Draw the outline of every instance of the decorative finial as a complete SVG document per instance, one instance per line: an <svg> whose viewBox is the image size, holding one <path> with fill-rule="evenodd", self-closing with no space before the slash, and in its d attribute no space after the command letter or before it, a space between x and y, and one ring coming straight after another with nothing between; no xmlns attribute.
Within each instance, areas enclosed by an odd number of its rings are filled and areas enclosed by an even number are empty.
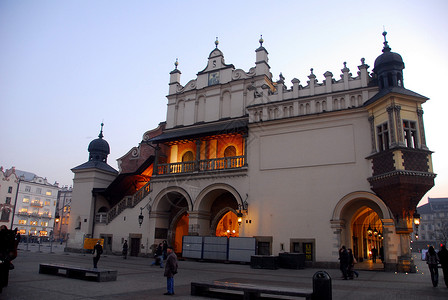
<svg viewBox="0 0 448 300"><path fill-rule="evenodd" d="M259 44L260 42L260 46L261 48L264 41L262 37L262 35L260 35Z"/></svg>
<svg viewBox="0 0 448 300"><path fill-rule="evenodd" d="M361 62L363 66L365 63L365 58L361 58Z"/></svg>
<svg viewBox="0 0 448 300"><path fill-rule="evenodd" d="M217 36L215 42L215 47L217 48L219 43L218 38Z"/></svg>
<svg viewBox="0 0 448 300"><path fill-rule="evenodd" d="M310 69L311 73L312 75L313 73L313 68Z"/></svg>
<svg viewBox="0 0 448 300"><path fill-rule="evenodd" d="M102 121L101 126L100 134L98 136L101 140L103 137L103 128L104 124Z"/></svg>
<svg viewBox="0 0 448 300"><path fill-rule="evenodd" d="M178 58L176 58L176 60L174 64L175 65L175 69L179 68L178 67L179 62L178 64Z"/></svg>
<svg viewBox="0 0 448 300"><path fill-rule="evenodd" d="M389 51L392 49L389 46L386 38L387 32L384 30L382 34L384 38L384 46L382 51L385 52L385 51Z"/></svg>

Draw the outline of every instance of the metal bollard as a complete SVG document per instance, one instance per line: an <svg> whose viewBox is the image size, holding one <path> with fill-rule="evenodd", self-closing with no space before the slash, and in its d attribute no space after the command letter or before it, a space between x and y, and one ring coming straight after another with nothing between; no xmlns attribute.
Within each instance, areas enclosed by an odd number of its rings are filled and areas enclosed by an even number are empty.
<svg viewBox="0 0 448 300"><path fill-rule="evenodd" d="M327 272L323 271L317 271L313 276L313 292L312 299L315 300L331 300L332 298L332 291L331 278Z"/></svg>

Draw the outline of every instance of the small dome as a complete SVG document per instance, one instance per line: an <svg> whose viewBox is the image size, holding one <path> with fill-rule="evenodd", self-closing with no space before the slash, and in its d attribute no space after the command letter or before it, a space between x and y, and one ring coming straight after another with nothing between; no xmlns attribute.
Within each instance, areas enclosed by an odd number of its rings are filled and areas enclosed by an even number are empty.
<svg viewBox="0 0 448 300"><path fill-rule="evenodd" d="M377 57L374 63L374 70L384 67L389 66L393 66L398 67L402 69L404 68L404 63L402 58L400 54L393 52L389 51L385 51L384 53Z"/></svg>
<svg viewBox="0 0 448 300"><path fill-rule="evenodd" d="M107 155L110 154L110 149L109 145L107 141L101 138L97 138L90 143L88 147L88 152L92 153L93 152L97 152L102 153Z"/></svg>
<svg viewBox="0 0 448 300"><path fill-rule="evenodd" d="M107 141L103 139L103 135L102 130L104 124L102 122L101 126L101 130L99 135L97 139L91 141L88 147L89 157L89 161L98 161L107 162L107 157L110 153L110 149L109 145Z"/></svg>

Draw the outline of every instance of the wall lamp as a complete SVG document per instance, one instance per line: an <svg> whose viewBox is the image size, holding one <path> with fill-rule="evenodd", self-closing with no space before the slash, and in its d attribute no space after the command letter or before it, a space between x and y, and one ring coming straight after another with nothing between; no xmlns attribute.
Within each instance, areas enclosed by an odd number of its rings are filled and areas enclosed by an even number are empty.
<svg viewBox="0 0 448 300"><path fill-rule="evenodd" d="M143 216L142 211L146 208L148 209L148 213L152 212L151 211L151 207L150 202L151 202L151 198L149 198L149 200L147 204L143 207L140 207L140 215L138 217L138 221L140 228L142 224L144 219L144 214Z"/></svg>

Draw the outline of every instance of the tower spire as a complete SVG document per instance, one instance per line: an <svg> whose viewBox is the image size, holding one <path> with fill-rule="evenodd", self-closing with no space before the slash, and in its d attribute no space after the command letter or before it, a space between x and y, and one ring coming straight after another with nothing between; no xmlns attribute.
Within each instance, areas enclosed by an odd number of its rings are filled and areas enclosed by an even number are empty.
<svg viewBox="0 0 448 300"><path fill-rule="evenodd" d="M101 140L104 136L103 135L103 129L104 123L102 121L101 126L100 134L98 136Z"/></svg>
<svg viewBox="0 0 448 300"><path fill-rule="evenodd" d="M384 30L382 34L384 38L384 43L383 41L384 46L382 52L390 52L391 50L391 48L389 46L386 38L387 32Z"/></svg>

